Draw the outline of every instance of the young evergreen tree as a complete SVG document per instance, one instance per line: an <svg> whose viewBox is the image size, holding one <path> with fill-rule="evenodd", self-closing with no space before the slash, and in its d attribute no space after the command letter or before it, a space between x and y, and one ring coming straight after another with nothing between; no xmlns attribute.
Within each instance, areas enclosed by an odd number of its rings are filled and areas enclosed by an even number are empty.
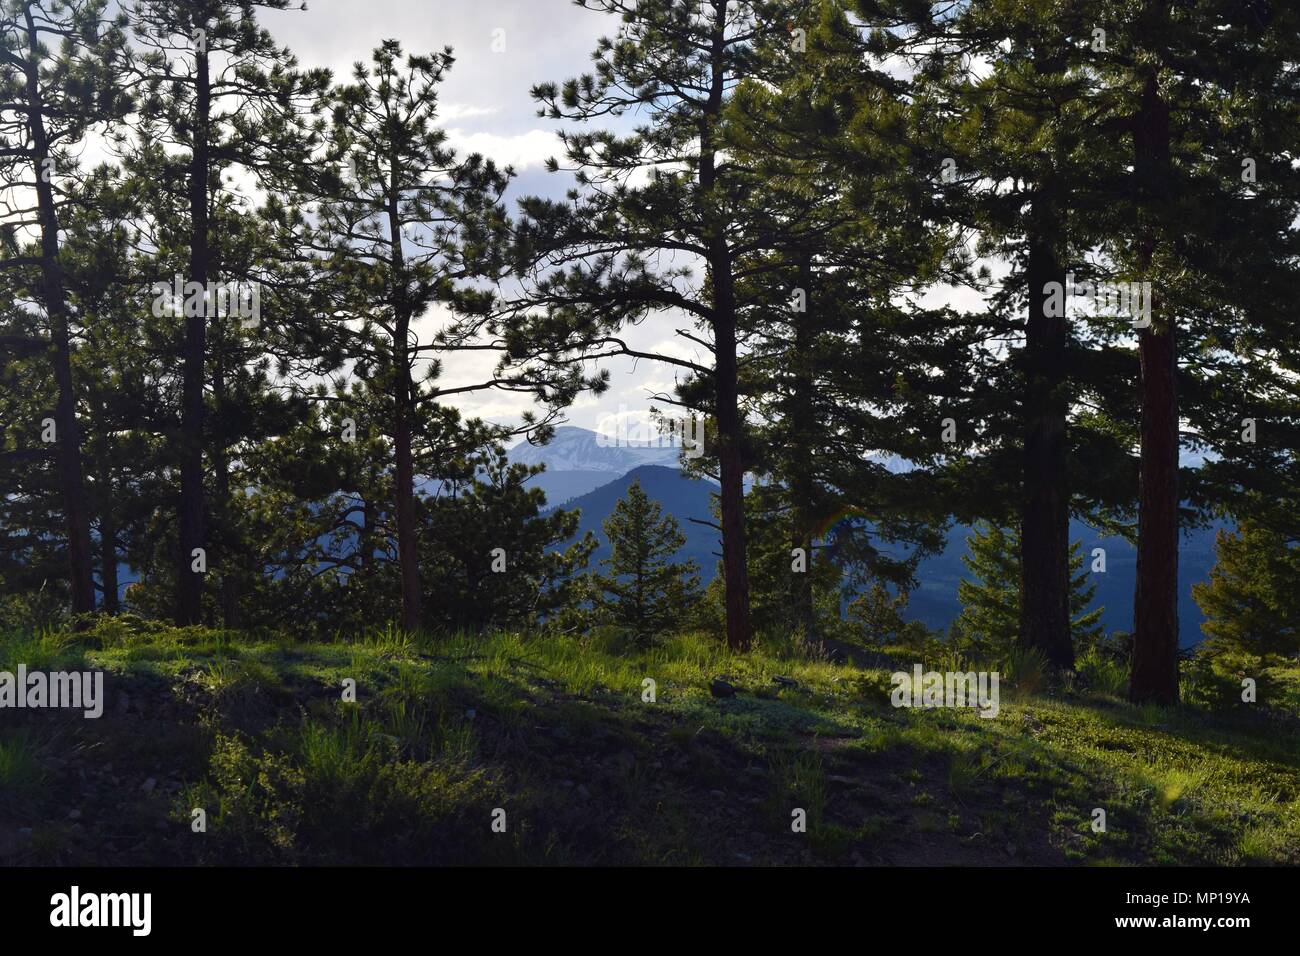
<svg viewBox="0 0 1300 956"><path fill-rule="evenodd" d="M1296 654L1300 649L1300 547L1282 534L1246 520L1235 533L1220 529L1216 537L1216 562L1208 581L1193 585L1192 594L1206 618L1201 628L1203 633L1221 647L1262 658Z"/></svg>
<svg viewBox="0 0 1300 956"><path fill-rule="evenodd" d="M697 567L693 561L678 563L673 559L686 540L674 516L663 514L660 503L649 498L637 481L633 481L625 495L602 525L612 550L604 562L605 572L594 576L599 593L597 603L600 614L613 623L630 629L639 643L646 644L679 623L699 594Z"/></svg>
<svg viewBox="0 0 1300 956"><path fill-rule="evenodd" d="M1017 531L982 522L966 540L971 554L961 557L972 577L958 582L958 596L963 608L954 627L979 655L996 658L1009 651L1018 632L1022 597L1019 541ZM1105 608L1091 608L1097 585L1091 582L1079 541L1070 545L1069 618L1071 636L1076 646L1092 644L1103 635L1100 620Z"/></svg>

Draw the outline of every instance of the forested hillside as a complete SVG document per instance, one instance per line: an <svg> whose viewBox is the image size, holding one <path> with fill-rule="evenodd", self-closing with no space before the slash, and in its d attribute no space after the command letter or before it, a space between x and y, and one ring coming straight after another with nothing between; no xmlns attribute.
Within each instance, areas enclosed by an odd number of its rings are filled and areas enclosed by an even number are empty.
<svg viewBox="0 0 1300 956"><path fill-rule="evenodd" d="M0 0L0 862L16 864L1051 864L1296 863L1300 837L1300 97L1300 6L1215 0L613 0L302 4L288 0Z"/></svg>

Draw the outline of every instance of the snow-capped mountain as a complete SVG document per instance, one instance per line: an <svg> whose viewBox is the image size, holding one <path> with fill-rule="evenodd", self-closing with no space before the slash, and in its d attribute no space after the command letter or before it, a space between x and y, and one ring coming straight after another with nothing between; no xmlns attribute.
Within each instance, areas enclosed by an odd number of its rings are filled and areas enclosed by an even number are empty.
<svg viewBox="0 0 1300 956"><path fill-rule="evenodd" d="M680 449L667 443L622 441L576 426L556 427L553 439L545 445L535 445L523 440L508 451L510 461L532 465L544 464L547 471L531 479L531 483L546 492L549 505L558 505L589 492L639 467L650 465L677 468Z"/></svg>
<svg viewBox="0 0 1300 956"><path fill-rule="evenodd" d="M615 475L621 475L644 464L677 467L680 448L669 444L666 438L662 443L650 442L623 441L575 426L561 426L555 429L553 440L545 445L533 445L524 440L509 450L509 460L529 464L544 463L551 472L574 471L600 472Z"/></svg>

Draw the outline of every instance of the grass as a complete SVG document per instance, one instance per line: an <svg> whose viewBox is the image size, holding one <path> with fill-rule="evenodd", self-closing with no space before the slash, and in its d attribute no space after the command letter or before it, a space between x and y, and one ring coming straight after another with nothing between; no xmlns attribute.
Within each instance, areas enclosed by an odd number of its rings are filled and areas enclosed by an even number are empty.
<svg viewBox="0 0 1300 956"><path fill-rule="evenodd" d="M164 627L133 619L108 622L83 635L0 636L0 669L86 665L108 672L109 706L98 722L50 712L8 712L0 740L0 862L122 864L274 863L907 864L1279 864L1300 862L1300 750L1295 713L1220 716L1190 707L1170 711L1125 704L1123 670L1100 658L1084 657L1072 687L1053 689L1034 658L1014 660L995 720L968 711L894 709L889 702L889 670L831 663L775 638L739 656L708 635L684 634L642 651L598 633L585 640L541 635L418 637L390 629L327 644ZM720 675L742 690L736 698L714 699L708 684ZM791 827L796 809L806 814L806 833ZM504 833L491 828L497 810L507 815ZM1288 671L1278 681L1292 691L1300 682ZM896 653L898 669L909 670L915 658ZM355 681L356 702L343 699L347 680ZM1105 830L1094 826L1095 810L1105 810Z"/></svg>

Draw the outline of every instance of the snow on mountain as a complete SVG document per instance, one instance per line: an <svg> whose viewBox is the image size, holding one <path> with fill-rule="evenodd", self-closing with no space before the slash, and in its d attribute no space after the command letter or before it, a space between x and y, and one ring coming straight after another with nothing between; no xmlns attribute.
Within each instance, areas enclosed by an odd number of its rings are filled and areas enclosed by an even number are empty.
<svg viewBox="0 0 1300 956"><path fill-rule="evenodd" d="M528 464L545 464L549 472L598 472L617 477L645 464L677 468L680 449L665 439L661 442L623 441L576 426L556 427L553 439L545 445L533 445L524 440L508 451L510 461Z"/></svg>

